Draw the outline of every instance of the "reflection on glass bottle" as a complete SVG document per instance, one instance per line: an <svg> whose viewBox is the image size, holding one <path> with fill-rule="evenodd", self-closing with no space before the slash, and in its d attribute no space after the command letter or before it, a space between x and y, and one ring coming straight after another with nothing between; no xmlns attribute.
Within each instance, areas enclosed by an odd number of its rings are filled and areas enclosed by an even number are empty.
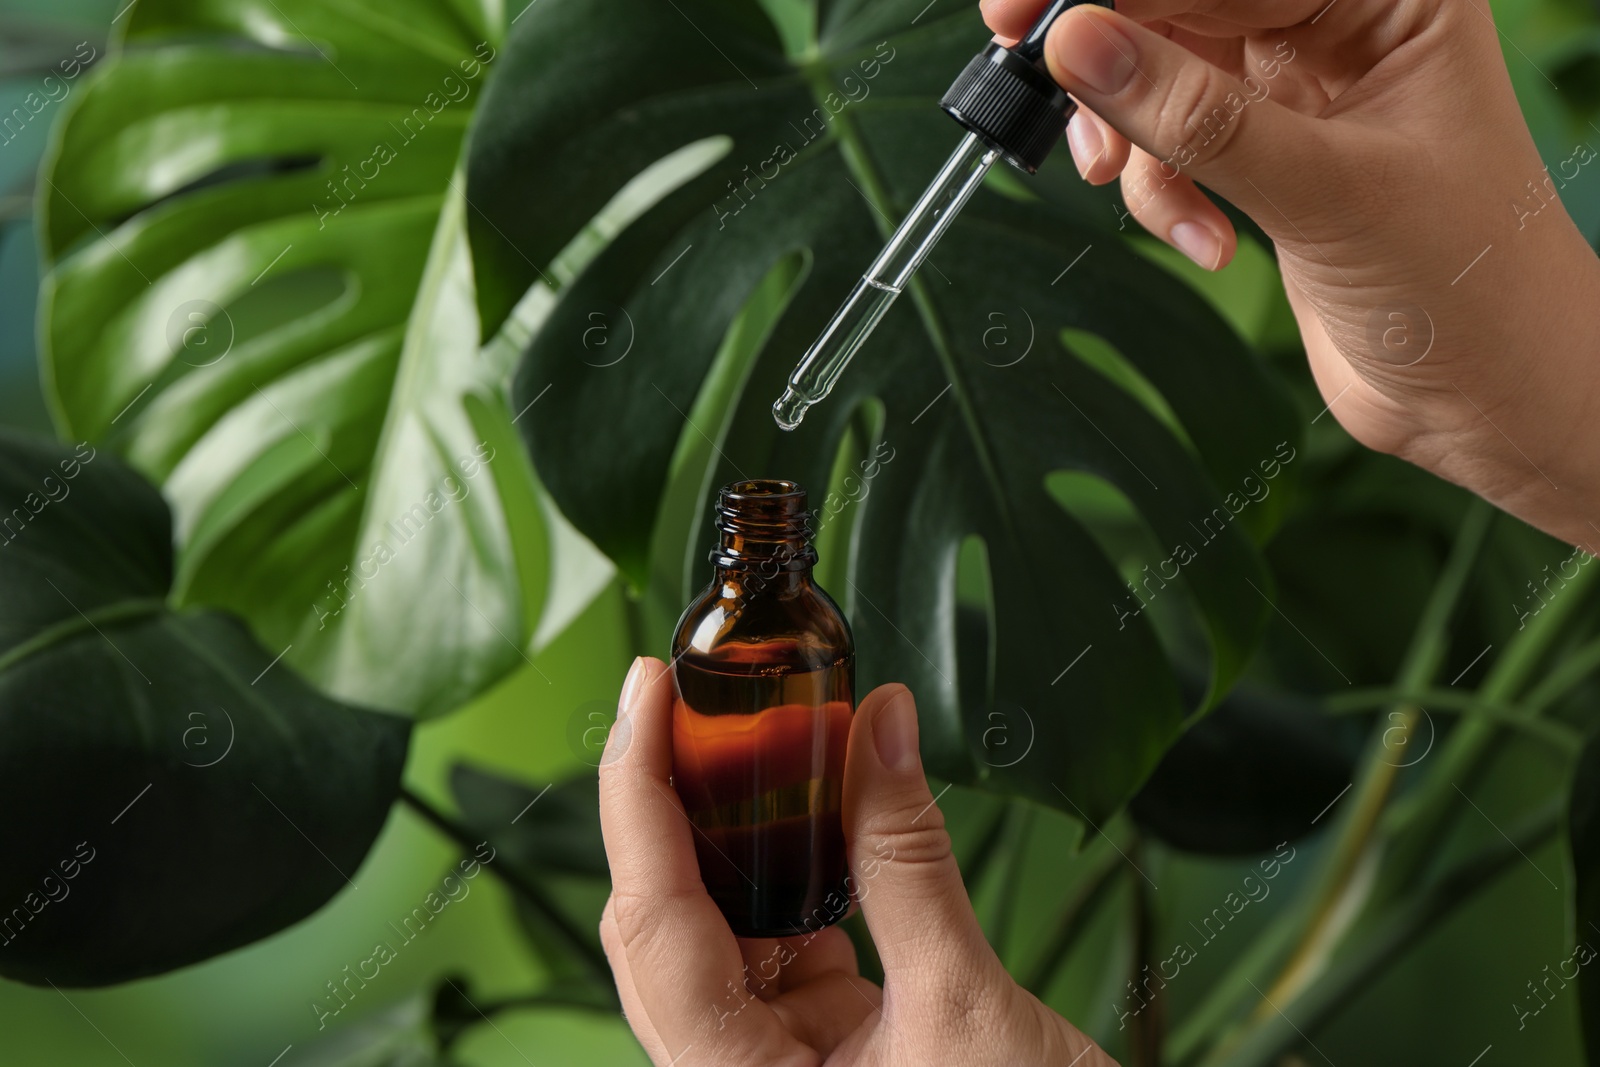
<svg viewBox="0 0 1600 1067"><path fill-rule="evenodd" d="M715 513L720 542L713 551L714 579L681 616L671 649L677 696L673 724L673 782L696 829L695 843L703 881L737 936L781 936L815 930L839 921L847 908L846 860L841 811L845 747L854 706L852 638L840 609L815 582L805 490L790 481L759 480L734 483L721 491Z"/></svg>

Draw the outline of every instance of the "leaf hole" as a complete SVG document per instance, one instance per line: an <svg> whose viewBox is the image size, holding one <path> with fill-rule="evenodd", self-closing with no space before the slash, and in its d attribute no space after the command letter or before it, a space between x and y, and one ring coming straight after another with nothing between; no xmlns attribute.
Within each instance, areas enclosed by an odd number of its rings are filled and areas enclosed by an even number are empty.
<svg viewBox="0 0 1600 1067"><path fill-rule="evenodd" d="M316 169L323 165L325 157L315 154L250 158L232 161L214 169L142 204L136 210L111 218L112 228L123 224L131 219L159 208L169 202L215 187L257 179L267 180Z"/></svg>
<svg viewBox="0 0 1600 1067"><path fill-rule="evenodd" d="M1116 569L1126 585L1122 598L1106 607L1125 625L1150 624L1171 662L1195 668L1203 678L1210 670L1210 645L1198 608L1183 577L1182 567L1174 562L1172 549L1165 547L1133 502L1121 489L1100 476L1077 470L1056 470L1045 476L1045 491L1084 529Z"/></svg>
<svg viewBox="0 0 1600 1067"><path fill-rule="evenodd" d="M652 606L675 616L686 598L710 577L703 534L709 517L707 503L718 486L716 481L725 461L719 453L747 379L779 318L783 315L809 268L809 256L798 252L779 259L756 286L728 328L688 413L686 426L698 427L679 436L668 470L667 484L652 534L652 555L666 554L668 567L652 566L647 596Z"/></svg>

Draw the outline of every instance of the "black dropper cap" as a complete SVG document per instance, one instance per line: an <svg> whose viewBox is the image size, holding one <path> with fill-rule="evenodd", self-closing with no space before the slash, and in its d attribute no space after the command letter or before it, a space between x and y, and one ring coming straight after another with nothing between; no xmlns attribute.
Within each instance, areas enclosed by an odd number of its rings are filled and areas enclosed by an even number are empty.
<svg viewBox="0 0 1600 1067"><path fill-rule="evenodd" d="M1049 76L1044 56L1044 41L1051 24L1065 11L1086 2L1111 8L1113 0L1051 0L1043 13L1022 39L1009 48L994 42L972 59L941 100L942 108L966 128L981 137L1013 165L1029 173L1035 173L1062 135L1077 104Z"/></svg>

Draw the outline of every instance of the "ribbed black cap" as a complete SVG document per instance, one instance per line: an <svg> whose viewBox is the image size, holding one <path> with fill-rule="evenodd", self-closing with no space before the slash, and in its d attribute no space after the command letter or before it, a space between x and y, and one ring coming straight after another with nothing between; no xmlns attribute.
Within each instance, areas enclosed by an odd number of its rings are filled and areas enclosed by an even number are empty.
<svg viewBox="0 0 1600 1067"><path fill-rule="evenodd" d="M1008 161L1031 174L1037 170L1063 134L1066 123L1077 106L1065 91L1027 60L998 43L993 43L972 59L940 101L944 110L970 131L975 132L1004 154Z"/></svg>
<svg viewBox="0 0 1600 1067"><path fill-rule="evenodd" d="M941 100L942 107L961 124L1003 153L1009 162L1031 174L1037 170L1062 135L1076 105L1046 72L1045 41L1052 24L1065 12L1086 2L1114 9L1114 0L1048 0L1029 30L1009 48L993 43L969 63Z"/></svg>

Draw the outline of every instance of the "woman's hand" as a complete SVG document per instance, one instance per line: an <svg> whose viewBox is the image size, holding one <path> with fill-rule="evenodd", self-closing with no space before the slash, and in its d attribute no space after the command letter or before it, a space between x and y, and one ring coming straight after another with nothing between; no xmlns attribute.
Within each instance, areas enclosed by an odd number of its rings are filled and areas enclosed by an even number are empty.
<svg viewBox="0 0 1600 1067"><path fill-rule="evenodd" d="M854 885L886 974L883 990L859 976L852 943L839 927L782 939L736 939L700 881L689 820L669 781L672 684L664 663L641 657L629 672L600 773L601 817L614 888L602 917L601 934L629 1023L656 1065L764 1067L839 1064L895 1065L1116 1067L1088 1038L1014 983L984 938L965 892L942 818L921 772L915 703L904 685L881 686L860 703L849 735L843 813Z"/></svg>
<svg viewBox="0 0 1600 1067"><path fill-rule="evenodd" d="M1599 135L1547 163L1539 157L1514 96L1486 0L1117 0L1117 12L1085 5L1060 16L1046 40L1050 72L1084 106L1069 125L1069 141L1080 170L1095 184L1120 177L1127 210L1147 229L1211 270L1231 259L1237 242L1228 220L1195 186L1201 182L1251 216L1271 238L1318 385L1333 414L1358 440L1431 469L1574 544L1600 545L1587 503L1600 499L1596 318L1600 316L1600 264L1556 197L1565 183L1600 182ZM986 21L1004 39L1022 34L1044 0L983 0ZM1532 63L1511 41L1511 62Z"/></svg>

